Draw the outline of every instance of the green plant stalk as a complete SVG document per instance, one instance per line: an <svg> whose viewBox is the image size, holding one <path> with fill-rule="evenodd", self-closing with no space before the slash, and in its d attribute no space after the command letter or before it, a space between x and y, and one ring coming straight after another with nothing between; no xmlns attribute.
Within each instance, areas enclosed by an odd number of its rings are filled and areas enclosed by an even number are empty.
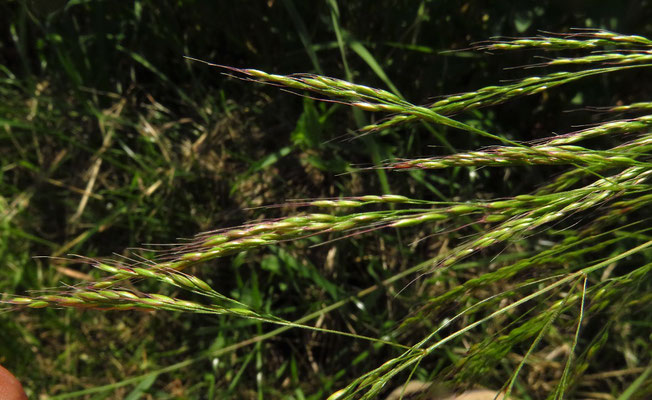
<svg viewBox="0 0 652 400"><path fill-rule="evenodd" d="M505 313L512 309L556 288L576 280L595 271L602 269L615 262L652 246L652 240L611 258L571 274L497 311L482 319L472 323L450 335L425 348L421 349L427 343L437 334L440 328L402 355L387 362L373 371L354 381L344 389L331 395L328 400L345 400L352 399L354 394L367 387L372 386L360 399L368 400L373 398L392 377L421 359L429 355L444 344L478 326L485 322Z"/></svg>

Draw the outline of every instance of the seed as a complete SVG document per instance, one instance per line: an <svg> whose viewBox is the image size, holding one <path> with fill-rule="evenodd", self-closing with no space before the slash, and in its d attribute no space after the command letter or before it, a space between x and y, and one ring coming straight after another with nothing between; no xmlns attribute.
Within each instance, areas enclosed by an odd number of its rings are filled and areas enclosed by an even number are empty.
<svg viewBox="0 0 652 400"><path fill-rule="evenodd" d="M112 274L116 274L120 272L121 270L118 268L106 264L100 263L98 263L94 265L95 267L104 271Z"/></svg>
<svg viewBox="0 0 652 400"><path fill-rule="evenodd" d="M120 297L120 295L112 291L102 290L102 291L97 292L108 299L119 299Z"/></svg>
<svg viewBox="0 0 652 400"><path fill-rule="evenodd" d="M61 304L62 305L68 305L73 306L83 304L87 303L85 301L77 298L71 297L59 297L57 303Z"/></svg>
<svg viewBox="0 0 652 400"><path fill-rule="evenodd" d="M101 301L106 300L106 297L105 297L98 293L92 292L78 292L80 293L76 293L73 295L83 300L96 301Z"/></svg>
<svg viewBox="0 0 652 400"><path fill-rule="evenodd" d="M336 218L335 216L328 214L310 214L309 217L312 220L322 222L327 222L335 220Z"/></svg>
<svg viewBox="0 0 652 400"><path fill-rule="evenodd" d="M362 203L356 201L346 200L340 200L336 202L336 205L342 207L358 207L362 205Z"/></svg>
<svg viewBox="0 0 652 400"><path fill-rule="evenodd" d="M493 202L488 204L489 207L494 208L503 208L514 207L516 203L516 202L509 200L505 201L499 201Z"/></svg>
<svg viewBox="0 0 652 400"><path fill-rule="evenodd" d="M359 197L359 200L364 201L375 202L380 201L383 199L379 196L373 195L367 195L365 196Z"/></svg>
<svg viewBox="0 0 652 400"><path fill-rule="evenodd" d="M373 104L362 102L355 102L351 103L351 105L356 107L361 108L364 110L371 111L381 111L381 109L378 104Z"/></svg>
<svg viewBox="0 0 652 400"><path fill-rule="evenodd" d="M309 222L309 220L305 217L300 217L296 216L298 217L290 217L285 219L284 221L292 225L289 226L294 226L303 225Z"/></svg>
<svg viewBox="0 0 652 400"><path fill-rule="evenodd" d="M167 296L160 294L159 294L153 293L155 294L150 294L151 297L155 299L157 299L164 302L174 304L175 302L173 299Z"/></svg>
<svg viewBox="0 0 652 400"><path fill-rule="evenodd" d="M471 212L476 211L478 208L476 206L464 205L458 205L450 208L449 211L452 213L459 214Z"/></svg>
<svg viewBox="0 0 652 400"><path fill-rule="evenodd" d="M174 281L174 282L183 287L190 288L194 286L190 279L183 275L178 274L174 274L169 277L170 278Z"/></svg>
<svg viewBox="0 0 652 400"><path fill-rule="evenodd" d="M177 300L176 302L176 306L188 309L201 310L205 308L200 305L189 301L183 300Z"/></svg>
<svg viewBox="0 0 652 400"><path fill-rule="evenodd" d="M387 194L389 195L383 195L382 198L383 201L393 203L400 203L409 201L409 198L399 195L393 195Z"/></svg>
<svg viewBox="0 0 652 400"><path fill-rule="evenodd" d="M316 79L310 78L304 78L301 80L305 83L318 89L326 89L330 88L330 86L325 84L322 82Z"/></svg>
<svg viewBox="0 0 652 400"><path fill-rule="evenodd" d="M395 223L390 224L390 227L396 227L396 228L412 226L414 225L421 224L423 221L417 218L411 218L409 219L405 219L394 222Z"/></svg>
<svg viewBox="0 0 652 400"><path fill-rule="evenodd" d="M493 215L488 215L484 217L485 222L499 222L504 220L508 217L504 215L492 214Z"/></svg>
<svg viewBox="0 0 652 400"><path fill-rule="evenodd" d="M241 241L243 245L257 246L267 244L267 241L263 239L259 238L248 238Z"/></svg>
<svg viewBox="0 0 652 400"><path fill-rule="evenodd" d="M241 308L230 308L229 311L236 314L248 316L253 316L257 315L255 312L247 309Z"/></svg>
<svg viewBox="0 0 652 400"><path fill-rule="evenodd" d="M536 196L530 195L519 195L515 197L516 200L523 201L529 201L536 200L537 198Z"/></svg>
<svg viewBox="0 0 652 400"><path fill-rule="evenodd" d="M138 268L133 268L133 269L138 275L150 278L156 278L158 275L155 273L149 270L142 268L140 268L136 267Z"/></svg>
<svg viewBox="0 0 652 400"><path fill-rule="evenodd" d="M182 260L196 261L200 259L201 259L204 254L200 252L195 252L191 253L188 253L181 255L179 259Z"/></svg>
<svg viewBox="0 0 652 400"><path fill-rule="evenodd" d="M356 225L354 222L350 221L345 221L343 222L338 223L334 225L333 224L333 229L336 230L346 230L355 227Z"/></svg>
<svg viewBox="0 0 652 400"><path fill-rule="evenodd" d="M223 235L216 235L207 239L204 243L207 246L213 246L221 244L229 240L228 239L227 237Z"/></svg>
<svg viewBox="0 0 652 400"><path fill-rule="evenodd" d="M365 214L363 215L358 215L352 218L354 221L359 222L366 222L376 220L380 218L383 218L379 215L369 214Z"/></svg>
<svg viewBox="0 0 652 400"><path fill-rule="evenodd" d="M324 230L333 227L331 224L327 223L323 222L325 223L313 223L307 226L305 229L314 230Z"/></svg>
<svg viewBox="0 0 652 400"><path fill-rule="evenodd" d="M32 303L34 300L30 298L19 297L11 300L11 301L13 304L22 305L26 305Z"/></svg>
<svg viewBox="0 0 652 400"><path fill-rule="evenodd" d="M122 298L126 298L132 300L139 300L140 298L133 294L133 293L125 291L116 291L116 293L120 295Z"/></svg>
<svg viewBox="0 0 652 400"><path fill-rule="evenodd" d="M449 218L447 215L435 213L429 213L431 214L426 214L419 217L420 220L425 221L432 221L443 220Z"/></svg>
<svg viewBox="0 0 652 400"><path fill-rule="evenodd" d="M336 205L336 203L334 201L330 200L318 200L311 203L312 206L321 207L331 207Z"/></svg>
<svg viewBox="0 0 652 400"><path fill-rule="evenodd" d="M49 305L49 303L45 301L35 301L30 304L27 305L28 307L33 308L43 308Z"/></svg>
<svg viewBox="0 0 652 400"><path fill-rule="evenodd" d="M229 238L238 238L249 235L249 232L245 230L233 230L226 232L226 234Z"/></svg>
<svg viewBox="0 0 652 400"><path fill-rule="evenodd" d="M213 290L206 282L194 276L189 276L188 278L194 285L203 290L208 292L212 292Z"/></svg>

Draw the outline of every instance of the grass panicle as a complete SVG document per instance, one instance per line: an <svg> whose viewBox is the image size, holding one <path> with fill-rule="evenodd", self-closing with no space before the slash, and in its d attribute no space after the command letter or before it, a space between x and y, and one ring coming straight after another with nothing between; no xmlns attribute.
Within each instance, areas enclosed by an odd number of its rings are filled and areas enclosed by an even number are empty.
<svg viewBox="0 0 652 400"><path fill-rule="evenodd" d="M573 33L518 39L494 40L477 44L474 49L486 51L533 49L547 50L604 51L574 58L555 58L537 66L574 65L581 69L531 76L510 83L446 97L428 106L416 105L392 92L315 74L278 75L258 70L218 66L247 80L260 82L366 111L389 114L385 120L362 127L359 134L378 132L417 120L444 128L453 128L495 140L500 145L442 156L392 160L380 169L397 170L453 169L459 167L508 167L569 166L567 170L532 191L499 198L483 198L442 202L409 197L398 194L366 195L290 201L282 206L295 211L284 217L263 219L239 226L197 234L193 239L158 252L156 257L138 262L84 260L109 276L49 293L31 296L15 296L2 301L9 309L72 308L111 310L160 310L226 316L368 340L390 349L385 362L352 378L344 388L331 394L329 400L370 399L380 395L400 377L411 376L434 355L457 346L466 346L464 352L448 350L455 361L437 371L462 383L476 380L506 365L513 373L500 375L509 394L519 397L528 393L520 376L540 359L539 351L566 346L565 360L557 363L558 369L545 375L552 383L534 389L559 399L581 389L583 375L604 345L609 329L617 329L619 317L629 309L649 309L649 278L652 241L647 210L652 209L650 115L599 123L578 131L550 137L528 144L517 142L504 134L465 123L457 115L547 91L581 79L636 68L650 68L652 42L644 37L601 31L578 31ZM192 272L209 261L265 249L280 255L289 244L304 241L316 246L367 235L382 228L421 233L422 237L449 237L436 254L429 253L421 264L401 267L393 276L327 306L309 318L320 316L320 322L308 326L306 318L292 321L273 314L278 310L262 311L258 288L247 300L222 294ZM376 330L377 338L320 326L328 313L352 303L363 309L360 299L373 292L389 291L400 279L417 276L403 288L415 285L423 296L410 303L411 313L388 328ZM202 302L136 289L152 283L202 297ZM602 112L647 112L652 108L647 101L601 108ZM633 352L639 357L629 363L638 366L650 362L649 355ZM596 335L585 329L591 322L606 327ZM293 268L307 274L308 264L296 262ZM487 334L472 336L481 325ZM589 139L603 141L593 149ZM420 337L411 336L413 332L428 332ZM462 340L468 336L477 339L475 343Z"/></svg>

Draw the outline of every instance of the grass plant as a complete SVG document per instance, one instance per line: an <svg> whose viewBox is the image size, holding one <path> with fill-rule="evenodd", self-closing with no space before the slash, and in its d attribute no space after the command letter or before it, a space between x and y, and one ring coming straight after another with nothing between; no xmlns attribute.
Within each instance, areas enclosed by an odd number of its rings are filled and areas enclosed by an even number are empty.
<svg viewBox="0 0 652 400"><path fill-rule="evenodd" d="M522 68L568 68L449 96L427 105L412 104L398 93L315 74L280 75L257 70L218 66L226 73L287 90L312 99L382 115L376 122L362 124L352 140L362 140L417 123L429 124L447 135L472 135L493 143L478 149L431 157L393 159L366 169L349 168L348 174L369 174L371 170L405 175L439 169L463 170L472 175L489 167L502 169L553 166L557 172L534 190L509 196L443 200L412 197L405 193L375 193L291 201L279 206L286 215L260 219L242 225L200 233L186 241L170 246L151 246L126 258L76 257L80 263L94 266L88 280L45 292L5 296L2 301L6 310L46 309L163 311L196 314L251 324L244 332L257 332L235 344L208 349L195 358L112 384L67 395L85 395L138 383L206 359L217 359L247 346L259 346L246 356L241 372L251 362L263 370L262 345L293 329L318 335L324 343L371 342L372 348L354 347L348 367L333 373L313 396L337 400L379 398L412 377L452 381L461 388L476 382L506 391L506 397L524 399L585 397L599 392L622 399L644 399L652 395L649 377L652 361L649 332L652 257L651 208L652 145L650 103L642 101L598 109L603 114L630 113L627 118L608 118L581 129L528 142L465 120L464 116L485 108L549 92L583 79L651 67L652 42L641 36L621 35L601 30L584 30L573 33L520 39L499 39L477 44L475 51L509 51L527 49L556 52L547 61ZM372 269L358 272L358 290L337 283L337 276L311 264L306 253L347 241L357 243L371 236L383 241L386 231L416 239L390 256L400 257L401 252L424 255L420 262L388 269L382 275ZM200 279L204 269L219 259L245 263L246 256L273 274L276 284L286 271L321 284L328 295L320 298L320 308L311 312L299 307L284 310L283 301L257 283L257 271L250 272L250 290L234 290L217 279ZM149 181L146 191L170 190L156 165L149 165L147 155L167 151L166 141L157 135L133 157ZM356 317L355 309L385 308L399 303L403 314L380 326ZM113 139L111 124L121 117L119 106L105 113L104 150ZM620 371L622 379L615 383L595 383L594 375ZM121 159L95 154L98 163L112 161L115 168L128 168ZM355 366L372 352L383 362ZM562 51L593 53L560 57ZM608 365L612 371L594 370L595 365ZM419 251L436 237L438 245ZM161 207L156 199L142 207ZM66 255L74 242L57 253ZM152 103L152 113L165 112ZM115 212L130 213L128 205ZM613 361L599 363L606 356Z"/></svg>

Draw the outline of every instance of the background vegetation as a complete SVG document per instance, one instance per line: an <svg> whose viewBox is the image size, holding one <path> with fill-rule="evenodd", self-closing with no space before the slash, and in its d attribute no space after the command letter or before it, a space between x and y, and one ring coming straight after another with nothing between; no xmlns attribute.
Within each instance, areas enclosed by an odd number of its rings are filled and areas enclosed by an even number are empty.
<svg viewBox="0 0 652 400"><path fill-rule="evenodd" d="M569 166L482 168L457 167L432 171L355 170L397 159L453 154L497 144L488 138L425 124L404 125L356 138L356 130L383 117L354 111L344 105L290 95L276 88L243 82L220 74L220 70L186 59L185 55L226 65L283 74L313 72L390 90L417 104L429 104L446 94L465 92L526 76L522 69L503 69L542 61L529 50L494 55L464 50L473 43L497 36L532 36L540 30L559 32L588 27L646 36L652 35L651 8L647 2L535 2L490 4L467 2L403 1L253 1L238 6L226 1L127 2L41 1L8 1L0 4L0 164L0 291L6 296L98 279L100 271L70 259L71 253L91 257L136 257L128 248L150 243L173 243L201 232L298 212L292 207L260 208L294 199L393 194L431 201L460 201L505 198L538 190ZM156 312L61 309L53 308L0 313L0 362L21 378L31 398L323 398L402 352L399 347L302 329L287 330L261 342L250 339L275 330L274 325L232 316ZM187 270L238 301L291 321L351 297L457 245L484 228L469 224L434 236L428 226L403 230L387 229L334 242L335 235L278 244L262 250L240 252ZM408 275L317 318L316 326L412 345L477 300L514 288L511 282L494 282L425 314L425 305L440 294L502 264L532 256L574 234L578 218L543 237L524 238L503 250L482 252L440 275ZM650 100L649 68L587 78L537 95L455 115L457 121L519 141L535 140L613 118L581 107L607 107ZM582 365L573 370L584 382L572 388L575 398L616 398L634 386L641 397L648 393L650 353L649 275L626 275L651 262L649 251L610 266L610 274L640 281L634 293L647 294L606 309L612 317L587 321ZM466 357L496 342L502 326L529 315L526 307L489 325L474 329L418 364L411 377L500 388L510 377L535 337L496 350L493 361ZM520 398L547 398L561 377L577 325L579 308L574 307L534 350L535 361L525 366L515 389ZM580 245L558 267L560 272L571 263L590 265L649 241L649 211L643 208L603 232L602 247L589 251ZM157 282L143 281L139 289L160 292ZM543 310L559 298L553 296L536 306ZM392 386L406 380L410 370L392 380ZM156 245L137 254L152 257ZM478 320L473 318L460 321L462 327ZM537 276L518 276L517 283ZM597 146L613 145L607 138ZM600 358L585 353L599 350Z"/></svg>

